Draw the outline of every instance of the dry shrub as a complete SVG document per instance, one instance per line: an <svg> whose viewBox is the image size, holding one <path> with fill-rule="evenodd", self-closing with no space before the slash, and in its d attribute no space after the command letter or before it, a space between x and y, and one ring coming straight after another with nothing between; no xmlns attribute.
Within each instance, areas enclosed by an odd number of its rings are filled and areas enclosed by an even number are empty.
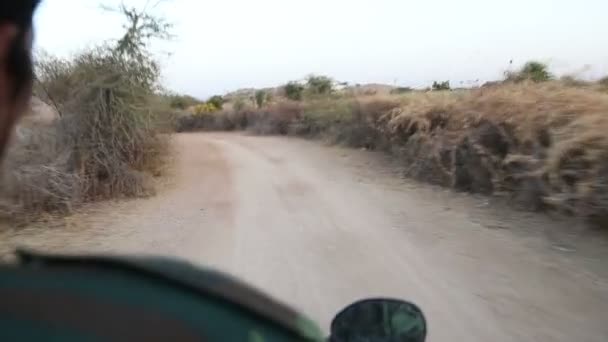
<svg viewBox="0 0 608 342"><path fill-rule="evenodd" d="M182 113L177 119L175 123L175 130L178 132L201 131L208 130L221 130L217 127L216 121L213 115L208 113L196 115L191 114L187 113Z"/></svg>
<svg viewBox="0 0 608 342"><path fill-rule="evenodd" d="M299 120L302 115L302 108L299 102L286 100L276 103L272 103L265 107L257 111L250 111L246 112L247 118L247 129L252 132L258 134L270 134L287 135L290 131L291 125Z"/></svg>
<svg viewBox="0 0 608 342"><path fill-rule="evenodd" d="M67 145L61 137L62 133L61 125L56 122L49 125L38 125L27 127L21 127L13 145L9 150L2 167L2 178L0 184L2 196L0 214L6 218L22 220L33 214L45 211L58 211L68 212L81 201L81 180L71 164L72 147Z"/></svg>
<svg viewBox="0 0 608 342"><path fill-rule="evenodd" d="M546 161L543 166L545 179L551 190L547 200L550 204L574 213L579 213L595 219L602 218L606 224L608 205L608 145L608 117L604 114L589 114L575 119L570 124L555 132L555 145L548 150Z"/></svg>
<svg viewBox="0 0 608 342"><path fill-rule="evenodd" d="M12 218L32 217L44 211L68 211L81 202L123 196L141 196L153 193L151 178L161 173L168 150L168 135L159 133L166 131L167 119L159 120L164 114L155 91L154 75L147 73L137 61L122 57L106 47L83 52L70 60L51 59L39 61L39 76L41 84L59 107L62 117L49 124L34 125L22 124L18 131L18 136L8 153L7 160L3 166L2 193L3 212Z"/></svg>
<svg viewBox="0 0 608 342"><path fill-rule="evenodd" d="M175 131L180 132L205 131L229 131L246 129L248 127L247 120L251 117L252 110L248 109L242 109L238 110L224 110L216 112L195 114L184 113L175 120Z"/></svg>
<svg viewBox="0 0 608 342"><path fill-rule="evenodd" d="M123 195L136 196L148 194L150 189L146 172L155 172L165 149L166 142L163 137L157 134L159 128L156 123L155 113L150 105L154 95L147 80L140 80L139 75L143 72L135 61L125 60L106 50L94 50L80 55L70 63L65 78L69 79L71 89L69 98L61 99L61 108L64 115L61 121L70 144L75 147L72 158L76 169L83 182L83 194L86 199L105 198ZM47 79L47 83L54 83L55 79Z"/></svg>
<svg viewBox="0 0 608 342"><path fill-rule="evenodd" d="M401 104L393 109L385 113L379 120L378 124L383 131L388 135L396 138L405 141L412 135L419 132L429 132L435 129L437 125L444 126L442 116L446 116L448 112L453 112L453 108L459 97L456 93L446 92L431 92L427 93L413 93L401 98Z"/></svg>
<svg viewBox="0 0 608 342"><path fill-rule="evenodd" d="M9 216L31 216L43 211L68 210L78 202L121 196L142 196L152 192L150 177L161 173L164 159L168 151L167 134L174 118L166 115L171 103L161 94L160 68L149 49L151 40L171 38L170 25L164 19L139 10L122 5L111 11L121 14L126 21L124 35L116 41L109 41L98 47L86 50L66 59L40 54L36 62L37 82L33 92L44 101L56 105L61 118L38 127L22 123L21 134L9 151L7 161L3 166L0 200Z"/></svg>

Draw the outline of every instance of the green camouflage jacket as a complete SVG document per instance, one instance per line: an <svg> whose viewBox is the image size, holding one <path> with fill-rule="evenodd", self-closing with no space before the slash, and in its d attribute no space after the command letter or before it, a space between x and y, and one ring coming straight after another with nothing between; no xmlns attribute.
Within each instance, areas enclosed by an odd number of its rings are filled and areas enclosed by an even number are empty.
<svg viewBox="0 0 608 342"><path fill-rule="evenodd" d="M283 341L322 341L323 337L317 326L305 317L271 299L262 293L218 272L203 270L185 262L162 258L71 256L43 255L18 251L19 263L0 266L0 341L192 341L241 341L260 342Z"/></svg>

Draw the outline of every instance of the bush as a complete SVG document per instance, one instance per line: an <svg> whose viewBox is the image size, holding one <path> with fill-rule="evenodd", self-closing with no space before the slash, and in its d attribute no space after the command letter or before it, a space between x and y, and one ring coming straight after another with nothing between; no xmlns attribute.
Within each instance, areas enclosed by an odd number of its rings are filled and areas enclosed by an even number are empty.
<svg viewBox="0 0 608 342"><path fill-rule="evenodd" d="M325 95L330 94L333 90L333 81L331 78L324 76L320 76L310 75L307 80L307 89L311 95Z"/></svg>
<svg viewBox="0 0 608 342"><path fill-rule="evenodd" d="M506 78L508 81L519 82L526 81L541 82L545 82L550 80L554 78L552 74L550 73L546 64L540 62L534 61L530 61L525 64L519 71L515 72L506 72Z"/></svg>
<svg viewBox="0 0 608 342"><path fill-rule="evenodd" d="M413 91L413 89L409 87L398 87L396 88L391 90L390 93L393 94L402 94L409 93Z"/></svg>
<svg viewBox="0 0 608 342"><path fill-rule="evenodd" d="M554 77L549 73L547 65L543 64L544 63L536 62L532 61L525 64L521 71L520 70L520 75L535 82L544 82L548 81Z"/></svg>
<svg viewBox="0 0 608 342"><path fill-rule="evenodd" d="M212 113L217 111L221 108L216 107L212 102L208 102L206 103L200 104L196 106L193 108L194 112L194 114L199 115L205 114L208 113Z"/></svg>
<svg viewBox="0 0 608 342"><path fill-rule="evenodd" d="M188 95L170 95L169 97L168 95L170 107L174 109L183 110L185 110L191 107L202 103L200 101L193 97Z"/></svg>
<svg viewBox="0 0 608 342"><path fill-rule="evenodd" d="M221 129L218 126L216 129L216 124L215 119L212 115L204 114L197 114L195 115L184 115L179 117L176 121L176 132L182 132L197 131Z"/></svg>
<svg viewBox="0 0 608 342"><path fill-rule="evenodd" d="M72 157L79 174L83 177L84 187L83 195L88 199L101 197L106 198L118 195L140 195L144 193L144 176L137 174L143 171L157 172L158 160L164 149L162 140L157 134L157 118L151 106L155 94L148 81L140 79L141 65L134 61L125 60L106 48L100 48L78 54L72 61L65 61L68 66L65 74L54 79L42 73L39 77L42 84L48 85L48 89L56 88L55 83L67 80L74 88L68 98L63 98L57 94L48 93L59 103L64 116L61 120L64 127L63 133L74 148Z"/></svg>
<svg viewBox="0 0 608 342"><path fill-rule="evenodd" d="M48 96L63 115L50 126L21 126L19 139L9 150L1 184L5 213L30 215L47 210L68 210L82 201L122 196L149 195L153 190L149 181L152 176L160 174L168 146L166 139L159 133L166 129L167 115L159 89L159 67L146 49L148 38L163 36L163 23L148 15L123 7L119 9L129 19L130 29L116 44L107 44L81 52L68 60L46 55L39 56L36 65L38 82L36 91Z"/></svg>
<svg viewBox="0 0 608 342"><path fill-rule="evenodd" d="M273 134L286 135L290 133L291 125L299 119L302 111L300 103L292 101L286 101L273 104L258 111L247 112L246 129L257 134Z"/></svg>
<svg viewBox="0 0 608 342"><path fill-rule="evenodd" d="M440 82L434 81L432 85L432 90L437 91L448 90L452 89L450 87L450 82L448 81Z"/></svg>
<svg viewBox="0 0 608 342"><path fill-rule="evenodd" d="M303 93L305 89L302 85L296 82L293 81L288 83L284 86L285 95L288 99L294 101L298 101L302 100L303 96Z"/></svg>
<svg viewBox="0 0 608 342"><path fill-rule="evenodd" d="M218 95L214 95L216 96L212 96L208 101L207 99L207 103L218 109L222 109L223 107L224 102L225 102L222 96Z"/></svg>
<svg viewBox="0 0 608 342"><path fill-rule="evenodd" d="M575 87L582 87L587 86L591 83L590 82L576 78L577 77L569 75L565 75L559 78L560 82L566 86Z"/></svg>
<svg viewBox="0 0 608 342"><path fill-rule="evenodd" d="M263 90L257 90L255 93L255 98L256 104L258 108L262 108L265 103L267 99L267 93Z"/></svg>

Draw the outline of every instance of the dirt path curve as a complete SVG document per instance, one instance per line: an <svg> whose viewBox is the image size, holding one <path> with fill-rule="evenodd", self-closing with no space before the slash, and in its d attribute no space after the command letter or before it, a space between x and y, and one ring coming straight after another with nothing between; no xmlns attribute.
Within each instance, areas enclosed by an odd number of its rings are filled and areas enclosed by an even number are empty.
<svg viewBox="0 0 608 342"><path fill-rule="evenodd" d="M66 227L24 230L2 236L5 247L20 244L62 251L101 251L162 254L186 258L194 262L223 269L260 287L313 317L325 328L336 311L353 300L373 296L391 296L409 299L419 304L428 316L431 341L608 341L608 246L585 230L534 215L498 208L485 200L401 180L394 173L380 155L366 152L323 147L315 143L294 139L253 137L227 134L186 134L175 136L177 154L174 184L152 198L98 205L68 219Z"/></svg>

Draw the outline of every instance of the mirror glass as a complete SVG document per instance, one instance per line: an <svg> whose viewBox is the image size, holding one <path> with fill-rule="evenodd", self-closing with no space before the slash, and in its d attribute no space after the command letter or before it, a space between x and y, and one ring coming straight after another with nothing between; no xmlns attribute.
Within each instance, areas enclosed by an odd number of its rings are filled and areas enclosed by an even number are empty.
<svg viewBox="0 0 608 342"><path fill-rule="evenodd" d="M337 315L332 322L330 342L382 342L386 341L397 342L424 342L427 332L426 321L422 312L415 304L393 299L368 299L351 304Z"/></svg>

